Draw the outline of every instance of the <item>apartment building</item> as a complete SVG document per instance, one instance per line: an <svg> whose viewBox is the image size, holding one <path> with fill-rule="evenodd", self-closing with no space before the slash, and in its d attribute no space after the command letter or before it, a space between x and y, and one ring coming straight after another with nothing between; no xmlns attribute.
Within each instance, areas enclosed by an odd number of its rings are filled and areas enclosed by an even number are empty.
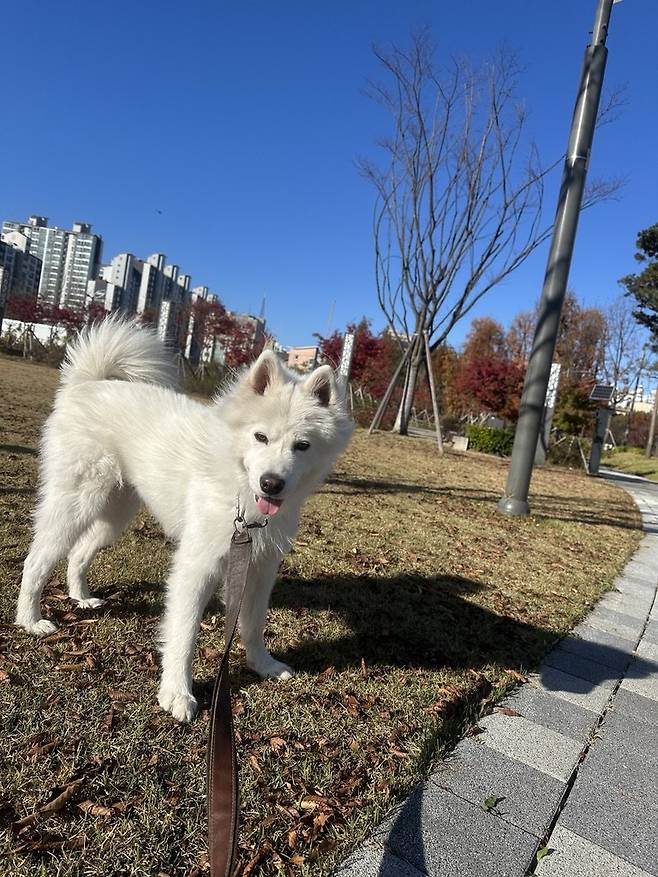
<svg viewBox="0 0 658 877"><path fill-rule="evenodd" d="M0 267L0 328L2 327L2 323L5 314L8 295L9 281L9 274L1 264Z"/></svg>
<svg viewBox="0 0 658 877"><path fill-rule="evenodd" d="M161 337L188 357L193 365L211 361L224 362L226 351L237 341L233 332L223 338L216 322L211 333L207 331L209 318L216 319L212 306L220 300L204 286L191 287L191 276L180 271L179 266L167 263L164 253L155 253L142 260L127 252L116 254L108 265L100 266L102 239L91 232L91 225L76 222L70 230L49 226L47 217L33 215L26 223L8 220L3 223L0 244L0 321L5 300L16 295L27 295L45 305L81 310L93 302L108 312L120 311L129 314L137 314L155 327ZM241 331L238 342L253 350L260 350L266 341L264 316L225 312ZM196 302L208 302L208 313L194 306Z"/></svg>
<svg viewBox="0 0 658 877"><path fill-rule="evenodd" d="M157 327L159 335L177 349L181 350L186 347L191 302L190 293L190 275L179 273L178 265L166 265L163 270L164 278L162 285L162 298L160 304L157 322Z"/></svg>
<svg viewBox="0 0 658 877"><path fill-rule="evenodd" d="M11 299L19 298L36 299L39 285L41 269L41 261L29 252L29 240L22 232L9 231L0 235L0 265L3 269L6 298Z"/></svg>
<svg viewBox="0 0 658 877"><path fill-rule="evenodd" d="M0 239L0 323L4 316L6 308L7 301L10 295L10 288L15 266L16 254L14 249L8 244Z"/></svg>
<svg viewBox="0 0 658 877"><path fill-rule="evenodd" d="M37 296L40 302L46 305L78 309L83 309L87 302L87 289L89 281L95 279L99 270L102 247L102 238L92 233L90 224L84 223L74 223L71 230L48 226L48 218L41 216L31 216L27 223L8 220L3 223L2 231L3 239L10 233L21 235L27 240L27 252L41 262L41 268Z"/></svg>
<svg viewBox="0 0 658 877"><path fill-rule="evenodd" d="M143 262L129 253L121 253L114 257L109 265L102 266L97 279L89 281L87 288L87 299L103 306L106 311L110 312L118 310L128 314L136 313L139 293L142 278Z"/></svg>

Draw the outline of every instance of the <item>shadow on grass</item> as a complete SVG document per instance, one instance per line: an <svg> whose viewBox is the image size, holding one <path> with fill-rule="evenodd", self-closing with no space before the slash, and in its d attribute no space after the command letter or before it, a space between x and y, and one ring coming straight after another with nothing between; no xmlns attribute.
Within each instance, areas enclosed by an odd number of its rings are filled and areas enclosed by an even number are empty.
<svg viewBox="0 0 658 877"><path fill-rule="evenodd" d="M465 598L483 588L479 582L458 577L426 577L415 575L392 578L368 575L355 575L308 580L296 578L282 578L274 589L273 606L300 613L300 630L304 629L304 610L320 610L333 612L351 632L339 639L319 640L312 635L302 639L279 657L297 669L312 673L320 671L331 665L339 669L358 667L363 659L368 666L378 665L423 668L453 668L478 667L496 660L507 665L527 663L526 655L543 653L555 635L498 615Z"/></svg>
<svg viewBox="0 0 658 877"><path fill-rule="evenodd" d="M524 672L534 669L557 638L554 631L498 614L468 599L484 587L479 581L458 577L426 577L415 575L394 578L369 575L327 576L311 580L284 576L273 591L273 607L294 612L299 640L276 656L298 670L314 675L332 666L339 670L360 668L363 659L369 672L385 674L391 668L478 670L492 664ZM658 670L656 663L634 657L631 644L628 651L597 644L597 662L585 661L582 667L590 677L552 670L539 676L545 691L584 694L607 681L617 680L632 660L629 678L643 678ZM387 841L392 851L405 836L404 857L426 874L425 847L427 836L419 795L412 796L398 813ZM477 718L492 687L482 678L455 708L455 712L443 727L435 745L451 746ZM108 608L112 616L125 617L146 611L150 616L160 601L151 599L161 588L160 583L146 582L121 588ZM345 630L335 638L315 636L312 629L316 612L332 612ZM202 709L209 707L215 667L208 665L202 679L196 679L195 692ZM233 689L243 689L260 683L242 664L232 675ZM383 865L378 877L398 872L386 870L396 862L389 858ZM149 593L146 599L139 598L145 588Z"/></svg>
<svg viewBox="0 0 658 877"><path fill-rule="evenodd" d="M283 578L274 589L272 606L298 612L300 631L304 629L307 610L321 610L333 612L350 631L339 638L319 639L311 634L276 656L300 671L317 673L332 665L338 670L359 667L363 659L367 666L422 668L480 669L492 664L522 672L535 669L548 650L560 638L556 632L494 612L467 599L467 595L482 589L482 584L469 579L413 576L394 579L366 575L327 577L311 581L297 578ZM596 674L591 681L560 679L566 690L581 693L604 681L618 679L618 667L627 665L632 656L630 652L611 646L597 645ZM637 672L646 675L658 669L652 661L636 661Z"/></svg>
<svg viewBox="0 0 658 877"><path fill-rule="evenodd" d="M31 496L36 493L36 489L33 487L0 487L0 496L9 496L13 495L18 496Z"/></svg>
<svg viewBox="0 0 658 877"><path fill-rule="evenodd" d="M533 493L530 499L534 519L544 518L581 523L597 526L612 526L626 529L642 531L641 521L632 521L627 504L607 500L581 499ZM325 492L347 495L360 493L395 494L417 494L429 497L435 496L459 501L487 503L495 507L501 496L498 492L461 486L457 487L433 487L421 484L335 476L327 480L330 489L325 488Z"/></svg>
<svg viewBox="0 0 658 877"><path fill-rule="evenodd" d="M0 444L0 452L31 455L36 457L38 454L38 450L34 448L26 446L9 444Z"/></svg>
<svg viewBox="0 0 658 877"><path fill-rule="evenodd" d="M332 666L339 670L359 667L363 659L369 671L394 667L424 668L481 669L491 664L525 673L536 669L545 655L558 638L555 632L498 614L467 599L482 587L478 582L457 578L427 578L412 575L401 580L369 576L328 576L311 582L297 578L283 578L274 590L273 606L298 612L301 641L275 656L298 670L313 674ZM658 672L658 663L634 655L634 643L629 642L626 648L570 638L568 643L558 644L539 672L538 681L546 692L577 703L598 685L611 689L625 675L630 679L642 679ZM428 826L422 812L422 795L416 793L407 800L391 824L391 830L386 839L386 848L401 855L422 873L428 873L424 846L428 839ZM450 747L478 717L481 704L491 691L481 687L459 706L445 740L442 736L440 745ZM333 612L350 631L334 639L303 636L304 625L310 617L307 609ZM399 860L385 854L378 876L398 874ZM235 681L242 686L248 681L241 672Z"/></svg>

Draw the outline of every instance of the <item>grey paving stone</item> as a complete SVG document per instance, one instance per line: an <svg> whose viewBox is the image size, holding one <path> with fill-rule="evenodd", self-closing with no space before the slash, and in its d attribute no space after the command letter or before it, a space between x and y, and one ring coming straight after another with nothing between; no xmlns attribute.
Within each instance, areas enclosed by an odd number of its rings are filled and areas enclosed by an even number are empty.
<svg viewBox="0 0 658 877"><path fill-rule="evenodd" d="M560 645L547 654L544 660L544 664L595 684L612 690L621 677L622 669L615 669L602 663L590 660L577 654L574 649L567 650ZM626 660L627 665L630 661L630 656Z"/></svg>
<svg viewBox="0 0 658 877"><path fill-rule="evenodd" d="M533 860L537 841L534 836L509 824L501 818L431 783L416 790L399 810L386 820L375 832L374 839L385 844L394 855L408 862L418 870L433 877L522 877Z"/></svg>
<svg viewBox="0 0 658 877"><path fill-rule="evenodd" d="M643 640L644 640L653 644L658 645L658 621L649 621L643 635Z"/></svg>
<svg viewBox="0 0 658 877"><path fill-rule="evenodd" d="M591 629L596 629L611 634L627 641L630 647L634 648L638 641L644 627L645 621L645 617L640 617L634 620L635 624L630 626L626 626L619 623L603 620L598 616L589 615L584 623ZM621 615L623 613L614 613L610 610L606 610L611 614L617 614Z"/></svg>
<svg viewBox="0 0 658 877"><path fill-rule="evenodd" d="M658 737L653 726L639 719L613 711L609 711L580 769L578 781L586 782L590 780L633 797L652 806L655 799L656 779L658 772Z"/></svg>
<svg viewBox="0 0 658 877"><path fill-rule="evenodd" d="M531 684L525 684L511 694L501 702L501 706L508 707L518 712L527 719L580 741L585 739L593 726L598 720L598 714L552 695L543 689Z"/></svg>
<svg viewBox="0 0 658 877"><path fill-rule="evenodd" d="M419 871L408 863L376 844L365 844L346 860L334 873L338 877L424 877L424 872Z"/></svg>
<svg viewBox="0 0 658 877"><path fill-rule="evenodd" d="M618 578L632 578L640 582L644 582L651 583L654 587L658 581L658 575L653 560L650 555L642 556L635 554L623 569Z"/></svg>
<svg viewBox="0 0 658 877"><path fill-rule="evenodd" d="M643 658L648 662L650 662L653 668L658 672L658 645L642 639L639 644L636 650L637 655Z"/></svg>
<svg viewBox="0 0 658 877"><path fill-rule="evenodd" d="M535 872L540 877L652 877L647 872L614 855L606 850L572 832L558 824L549 839L547 846L555 851L541 860Z"/></svg>
<svg viewBox="0 0 658 877"><path fill-rule="evenodd" d="M537 679L539 685L547 691L558 697L600 714L605 707L610 697L610 692L609 688L592 683L548 666L543 666Z"/></svg>
<svg viewBox="0 0 658 877"><path fill-rule="evenodd" d="M620 673L626 669L633 656L634 645L637 639L627 641L625 650L612 646L605 642L611 634L598 629L581 627L581 631L585 632L589 638L585 639L580 636L566 636L559 642L559 647L566 651L578 656L605 666Z"/></svg>
<svg viewBox="0 0 658 877"><path fill-rule="evenodd" d="M622 573L622 577L633 578L639 582L645 582L655 587L658 581L658 576L656 572L656 568L650 560L645 561L634 559L627 564Z"/></svg>
<svg viewBox="0 0 658 877"><path fill-rule="evenodd" d="M645 620L611 610L598 605L586 618L587 625L626 639L633 640L636 644L644 628Z"/></svg>
<svg viewBox="0 0 658 877"><path fill-rule="evenodd" d="M566 781L570 776L583 748L582 743L522 717L511 717L497 712L480 720L479 725L485 729L485 733L478 735L477 741L559 780Z"/></svg>
<svg viewBox="0 0 658 877"><path fill-rule="evenodd" d="M608 784L599 784L588 778L582 778L580 774L568 798L558 823L630 863L655 875L658 861L658 810L635 798L612 789Z"/></svg>
<svg viewBox="0 0 658 877"><path fill-rule="evenodd" d="M642 676L639 664L635 671L632 663L630 670L634 670L634 675L627 676L620 686L626 691L633 691L637 694L641 694L644 697L648 697L654 701L658 701L658 677L654 676Z"/></svg>
<svg viewBox="0 0 658 877"><path fill-rule="evenodd" d="M652 534L647 534L642 539L636 557L638 559L642 562L653 562L658 556L658 535Z"/></svg>
<svg viewBox="0 0 658 877"><path fill-rule="evenodd" d="M601 599L599 604L605 608L624 613L632 616L638 618L646 619L651 608L652 601L649 597L641 598L635 596L631 596L616 592L610 593L610 592Z"/></svg>
<svg viewBox="0 0 658 877"><path fill-rule="evenodd" d="M469 738L461 743L431 776L430 781L479 806L492 795L502 799L496 808L497 814L513 825L530 832L540 839L546 832L566 787L566 783L477 742L477 738Z"/></svg>
<svg viewBox="0 0 658 877"><path fill-rule="evenodd" d="M606 663L617 666L633 654L637 639L630 641L613 634L590 625L587 618L572 631L572 635L588 642L593 642L606 647ZM643 627L645 622L644 616L640 621ZM617 659L617 663L611 663Z"/></svg>
<svg viewBox="0 0 658 877"><path fill-rule="evenodd" d="M619 584L617 590L613 593L618 593L634 602L639 602L643 605L647 605L647 614L651 607L655 595L656 587L655 582L649 583L641 583L632 578L622 580Z"/></svg>
<svg viewBox="0 0 658 877"><path fill-rule="evenodd" d="M658 702L658 645L642 640L638 647L636 656L629 666L626 676L620 685L622 689L639 694Z"/></svg>
<svg viewBox="0 0 658 877"><path fill-rule="evenodd" d="M658 729L658 703L655 701L629 690L620 687L615 696L611 710L640 720L653 726Z"/></svg>

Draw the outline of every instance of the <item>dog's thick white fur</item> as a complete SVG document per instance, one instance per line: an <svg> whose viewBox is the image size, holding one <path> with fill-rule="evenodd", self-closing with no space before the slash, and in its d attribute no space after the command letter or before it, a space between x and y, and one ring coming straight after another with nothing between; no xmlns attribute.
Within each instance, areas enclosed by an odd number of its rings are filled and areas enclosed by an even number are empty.
<svg viewBox="0 0 658 877"><path fill-rule="evenodd" d="M329 366L322 366L303 378L285 369L273 353L265 351L214 404L203 404L177 392L174 362L156 334L129 321L109 318L85 331L69 348L53 410L45 425L41 446L40 496L35 513L34 539L25 563L15 622L34 635L53 633L56 625L40 616L40 596L53 565L68 554L68 593L81 607L96 608L103 604L89 592L85 575L97 552L117 539L143 502L177 545L167 583L166 606L161 632L162 673L158 699L161 706L179 720L189 721L196 712L191 670L195 644L204 608L224 571L238 502L248 521L270 520L266 528L253 530L253 556L239 627L248 665L260 675L288 679L293 670L271 657L262 640L270 596L280 562L296 534L302 502L323 482L354 429Z"/></svg>

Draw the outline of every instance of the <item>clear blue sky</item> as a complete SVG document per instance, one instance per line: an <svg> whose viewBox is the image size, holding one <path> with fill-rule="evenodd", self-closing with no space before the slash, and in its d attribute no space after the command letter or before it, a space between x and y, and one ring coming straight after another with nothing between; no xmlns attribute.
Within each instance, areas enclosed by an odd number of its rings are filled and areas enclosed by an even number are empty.
<svg viewBox="0 0 658 877"><path fill-rule="evenodd" d="M311 343L313 332L326 330L331 301L337 301L331 329L366 315L382 328L374 291L371 228L372 192L353 166L357 155L376 155L376 140L388 132L388 120L362 93L367 79L378 74L371 43L404 42L411 30L429 23L441 52L481 58L503 42L517 50L526 67L520 90L531 113L529 127L545 158L559 156L565 145L582 55L593 19L595 0L462 0L454 3L423 0L334 0L330 2L161 2L47 3L43 0L27 16L6 17L1 66L5 86L0 126L0 218L20 219L32 213L48 215L53 225L89 220L104 237L104 260L123 250L144 257L157 250L219 294L230 309L257 312L264 294L269 325L285 345ZM604 303L618 294L617 279L632 270L636 231L658 221L658 114L656 110L658 3L654 0L626 0L613 8L606 84L628 84L628 104L618 122L598 130L590 174L627 176L628 183L619 201L604 204L583 215L570 281L587 305ZM546 254L544 248L478 308L506 323L518 310L531 306L540 291ZM553 213L558 176L546 194L549 213ZM461 341L466 326L454 330L453 344Z"/></svg>

